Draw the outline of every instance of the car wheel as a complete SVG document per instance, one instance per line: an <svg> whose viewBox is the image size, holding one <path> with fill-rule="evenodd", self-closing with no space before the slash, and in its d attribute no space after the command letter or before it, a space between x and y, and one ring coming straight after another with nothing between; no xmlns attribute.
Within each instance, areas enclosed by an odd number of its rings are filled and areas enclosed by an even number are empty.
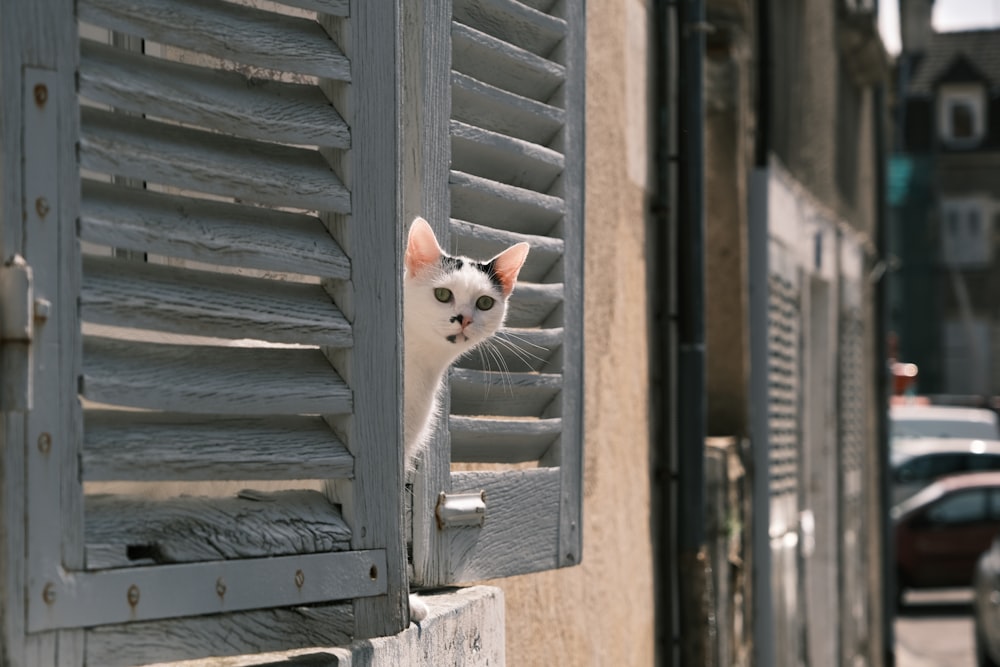
<svg viewBox="0 0 1000 667"><path fill-rule="evenodd" d="M978 623L975 623L974 638L976 662L977 667L1000 667L989 655L986 640Z"/></svg>

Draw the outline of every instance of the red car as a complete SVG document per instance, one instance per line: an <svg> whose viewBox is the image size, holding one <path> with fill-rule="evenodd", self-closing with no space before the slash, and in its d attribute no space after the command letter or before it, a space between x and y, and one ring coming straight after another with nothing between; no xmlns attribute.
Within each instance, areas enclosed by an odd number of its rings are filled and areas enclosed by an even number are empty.
<svg viewBox="0 0 1000 667"><path fill-rule="evenodd" d="M908 588L927 588L971 585L977 560L989 547L1000 526L1000 471L962 474L941 478L893 508L897 577L897 599L901 600L903 591Z"/></svg>

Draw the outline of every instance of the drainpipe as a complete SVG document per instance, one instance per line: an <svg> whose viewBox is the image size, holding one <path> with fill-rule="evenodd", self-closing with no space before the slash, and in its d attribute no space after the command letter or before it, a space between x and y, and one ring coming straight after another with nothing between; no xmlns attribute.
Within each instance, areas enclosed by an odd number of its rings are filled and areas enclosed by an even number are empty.
<svg viewBox="0 0 1000 667"><path fill-rule="evenodd" d="M709 632L706 610L707 561L704 552L705 534L704 444L706 435L705 334L704 106L703 102L704 0L654 0L652 32L655 146L652 201L650 216L650 322L651 422L654 466L652 519L655 544L657 664L674 666L705 664Z"/></svg>
<svg viewBox="0 0 1000 667"><path fill-rule="evenodd" d="M706 588L709 582L709 565L705 548L705 441L706 435L705 296L704 111L703 78L706 22L703 0L678 0L678 152L677 271L678 381L677 404L677 505L676 509L680 610L679 624L681 665L706 665L708 656L709 630Z"/></svg>

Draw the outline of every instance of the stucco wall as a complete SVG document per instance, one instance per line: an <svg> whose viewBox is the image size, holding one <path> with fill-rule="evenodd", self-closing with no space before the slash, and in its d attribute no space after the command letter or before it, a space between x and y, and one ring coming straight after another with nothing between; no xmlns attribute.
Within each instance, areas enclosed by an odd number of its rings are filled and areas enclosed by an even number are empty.
<svg viewBox="0 0 1000 667"><path fill-rule="evenodd" d="M574 568L492 582L504 590L506 601L507 664L522 667L536 665L653 665L653 572L650 531L645 230L645 186L648 164L646 32L648 28L647 4L638 0L591 0L587 8L588 36L587 42L586 293L586 405L585 442L584 555L582 564Z"/></svg>

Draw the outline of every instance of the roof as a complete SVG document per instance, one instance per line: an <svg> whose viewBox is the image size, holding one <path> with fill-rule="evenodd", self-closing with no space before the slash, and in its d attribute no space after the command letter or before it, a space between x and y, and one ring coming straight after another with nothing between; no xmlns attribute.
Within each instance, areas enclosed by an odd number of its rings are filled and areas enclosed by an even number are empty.
<svg viewBox="0 0 1000 667"><path fill-rule="evenodd" d="M1000 29L948 32L936 32L932 34L926 51L916 62L909 87L909 95L927 95L932 94L937 83L947 74L970 76L977 73L992 87L1000 87Z"/></svg>
<svg viewBox="0 0 1000 667"><path fill-rule="evenodd" d="M897 404L890 407L890 414L892 419L921 420L954 420L996 423L998 419L997 415L992 410L985 408L975 408L956 406L911 404Z"/></svg>

